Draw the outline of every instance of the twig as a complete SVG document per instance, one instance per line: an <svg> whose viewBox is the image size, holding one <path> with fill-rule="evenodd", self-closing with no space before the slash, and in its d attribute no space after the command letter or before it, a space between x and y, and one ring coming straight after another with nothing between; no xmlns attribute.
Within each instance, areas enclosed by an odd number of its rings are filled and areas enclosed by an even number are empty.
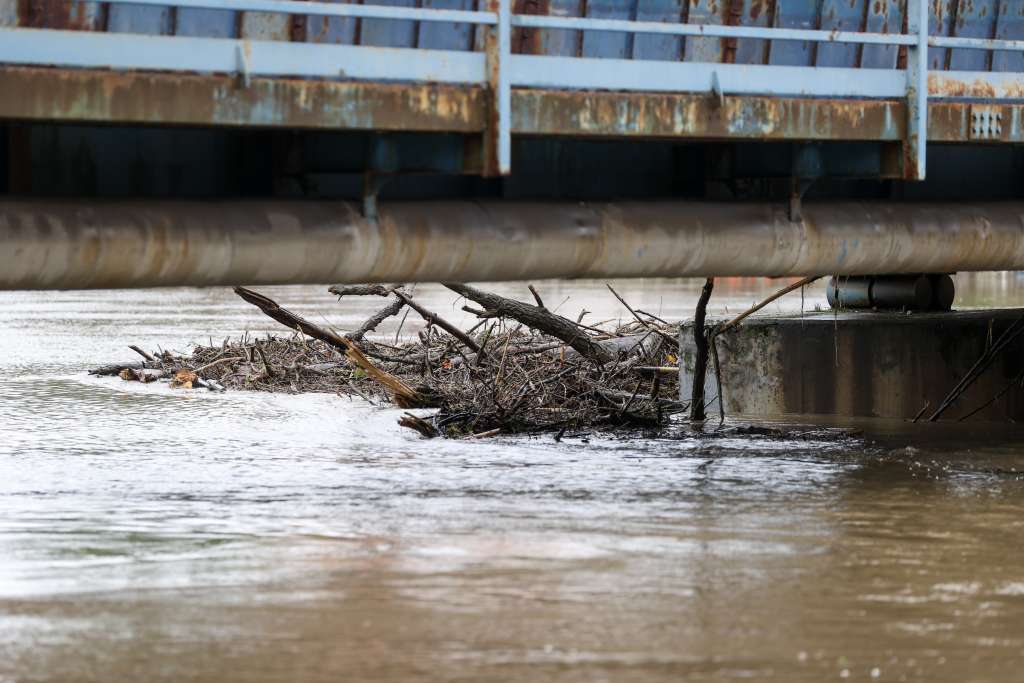
<svg viewBox="0 0 1024 683"><path fill-rule="evenodd" d="M156 358L136 345L129 345L128 348L129 348L143 357L146 361L156 363L158 362Z"/></svg>
<svg viewBox="0 0 1024 683"><path fill-rule="evenodd" d="M356 330L346 336L353 341L361 341L366 334L375 330L384 320L397 314L405 306L405 302L401 299L397 299L393 302L376 312L369 318Z"/></svg>
<svg viewBox="0 0 1024 683"><path fill-rule="evenodd" d="M987 369L1003 349L1024 331L1024 327L1018 327L1019 323L1024 322L1024 315L1014 321L1000 336L995 343L984 352L944 399L937 410L929 418L930 423L936 421Z"/></svg>
<svg viewBox="0 0 1024 683"><path fill-rule="evenodd" d="M631 369L637 372L654 375L663 374L679 374L679 368L676 366L636 366Z"/></svg>
<svg viewBox="0 0 1024 683"><path fill-rule="evenodd" d="M655 315L640 309L636 309L636 312L640 314L645 315L653 319L666 325L669 325L668 321L665 320Z"/></svg>
<svg viewBox="0 0 1024 683"><path fill-rule="evenodd" d="M317 326L281 307L273 300L257 292L241 287L235 287L234 292L246 301L258 307L269 317L292 329L319 340L343 352L348 359L360 367L371 377L393 392L397 403L405 406L424 405L428 402L423 395L396 377L374 366L353 342L335 333Z"/></svg>
<svg viewBox="0 0 1024 683"><path fill-rule="evenodd" d="M546 308L539 294L533 285L529 283L528 288L532 294L536 302L538 307L544 309Z"/></svg>
<svg viewBox="0 0 1024 683"><path fill-rule="evenodd" d="M678 348L679 344L678 340L651 326L651 324L643 320L640 316L614 289L610 284L606 283L606 286L620 303L622 303L633 316L643 327L656 333L675 347Z"/></svg>
<svg viewBox="0 0 1024 683"><path fill-rule="evenodd" d="M394 294L408 306L417 312L429 323L441 328L457 339L464 345L475 353L480 354L481 350L479 345L461 330L432 312L423 307L400 291L395 290Z"/></svg>
<svg viewBox="0 0 1024 683"><path fill-rule="evenodd" d="M225 363L245 360L245 357L226 357L218 359L201 366L194 371L198 375L199 375L215 366Z"/></svg>
<svg viewBox="0 0 1024 683"><path fill-rule="evenodd" d="M335 285L328 288L329 292L339 297L350 295L364 296L368 295L383 296L388 296L392 291L404 285L398 284L387 287L379 284L371 284L369 285L349 285L347 286Z"/></svg>
<svg viewBox="0 0 1024 683"><path fill-rule="evenodd" d="M995 402L999 399L1015 386L1019 385L1024 375L1024 371L1022 371L1002 388L998 393L989 400L968 413L957 419L957 421L961 422L971 417Z"/></svg>
<svg viewBox="0 0 1024 683"><path fill-rule="evenodd" d="M749 316L786 294L809 284L820 278L820 274L804 278L776 292L723 325L718 328L716 335L725 333L738 325Z"/></svg>

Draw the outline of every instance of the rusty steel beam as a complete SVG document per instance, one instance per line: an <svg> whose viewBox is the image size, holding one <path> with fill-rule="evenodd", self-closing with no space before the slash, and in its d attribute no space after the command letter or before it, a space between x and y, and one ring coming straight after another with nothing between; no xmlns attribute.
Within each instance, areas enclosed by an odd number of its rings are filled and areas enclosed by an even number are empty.
<svg viewBox="0 0 1024 683"><path fill-rule="evenodd" d="M140 125L179 125L438 132L480 134L489 126L490 95L483 88L434 85L410 85L253 78L248 88L234 77L0 67L0 91L18 94L0 99L0 120L113 123ZM590 92L513 89L511 105L512 132L523 135L712 140L841 140L899 142L906 136L906 103L900 100L858 100L729 96L721 106L715 98L697 94ZM976 140L971 134L971 112L978 104L933 100L929 105L929 140L935 142L1024 143L1024 104L989 104L984 107L1002 112L1002 133L993 139Z"/></svg>
<svg viewBox="0 0 1024 683"><path fill-rule="evenodd" d="M185 202L111 201L0 201L0 289L63 289L250 284L518 280L555 277L778 276L943 272L1024 268L1024 203L967 204L835 203L805 205L800 222L790 220L786 205L679 202L642 202L626 203L413 202L382 205L377 221L364 218L353 203L316 201Z"/></svg>
<svg viewBox="0 0 1024 683"><path fill-rule="evenodd" d="M0 67L0 91L18 95L0 98L0 119L163 125L270 127L439 132L479 132L483 127L487 94L475 88L426 84L397 84L254 78L246 86L238 77L13 67Z"/></svg>

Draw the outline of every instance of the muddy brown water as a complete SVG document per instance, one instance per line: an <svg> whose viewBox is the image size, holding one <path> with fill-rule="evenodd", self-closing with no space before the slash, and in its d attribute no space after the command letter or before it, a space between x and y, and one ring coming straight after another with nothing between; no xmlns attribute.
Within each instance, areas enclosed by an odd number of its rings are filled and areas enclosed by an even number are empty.
<svg viewBox="0 0 1024 683"><path fill-rule="evenodd" d="M787 439L688 433L681 427L661 436L496 439L485 442L425 441L395 425L398 412L332 396L192 393L86 377L89 365L132 358L128 343L184 349L189 342L275 326L224 290L148 290L140 292L0 293L0 682L233 681L1019 681L1024 680L1024 455L1016 427L912 428L898 423L870 424L863 439L837 440L807 429ZM690 315L700 282L641 281L616 285L634 305L669 319ZM337 304L315 287L267 289L285 304L343 330L357 324L378 301ZM593 321L625 315L598 283L541 283L547 305L573 313L586 306ZM1011 273L963 278L972 286L958 305L1021 305L1022 281ZM736 312L776 286L761 280L721 282L712 308ZM458 305L439 287L421 287L419 295L439 312L459 322ZM807 291L805 307L824 305L820 287ZM523 285L501 285L503 293L529 297ZM798 294L769 310L800 308Z"/></svg>

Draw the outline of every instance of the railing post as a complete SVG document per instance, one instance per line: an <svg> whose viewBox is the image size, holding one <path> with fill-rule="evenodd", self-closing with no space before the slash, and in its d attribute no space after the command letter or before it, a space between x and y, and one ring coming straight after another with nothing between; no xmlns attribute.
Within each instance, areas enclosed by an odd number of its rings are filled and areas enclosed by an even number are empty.
<svg viewBox="0 0 1024 683"><path fill-rule="evenodd" d="M485 42L487 77L492 99L485 133L484 168L484 175L492 176L509 174L511 170L511 139L510 135L511 99L511 89L508 70L508 60L511 53L511 21L510 0L489 0L489 10L495 13L497 22L487 33Z"/></svg>
<svg viewBox="0 0 1024 683"><path fill-rule="evenodd" d="M908 4L908 33L917 37L916 44L908 47L907 70L907 127L904 151L904 163L903 174L906 179L915 180L924 180L926 175L926 154L928 130L928 31L929 17L928 0L911 0Z"/></svg>

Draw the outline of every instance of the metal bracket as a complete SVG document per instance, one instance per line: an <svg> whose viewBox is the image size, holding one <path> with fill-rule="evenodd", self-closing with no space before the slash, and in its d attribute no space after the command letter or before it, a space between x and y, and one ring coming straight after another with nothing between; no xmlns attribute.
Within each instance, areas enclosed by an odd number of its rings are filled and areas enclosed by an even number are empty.
<svg viewBox="0 0 1024 683"><path fill-rule="evenodd" d="M1002 138L1002 113L999 107L972 105L970 110L971 124L969 138L973 140L997 140Z"/></svg>
<svg viewBox="0 0 1024 683"><path fill-rule="evenodd" d="M248 41L245 41L236 47L237 67L237 71L241 78L243 85L247 88L251 85L250 68L250 56L251 46Z"/></svg>
<svg viewBox="0 0 1024 683"><path fill-rule="evenodd" d="M719 78L717 70L714 70L711 75L711 92L716 98L717 106L720 108L724 108L724 93Z"/></svg>

